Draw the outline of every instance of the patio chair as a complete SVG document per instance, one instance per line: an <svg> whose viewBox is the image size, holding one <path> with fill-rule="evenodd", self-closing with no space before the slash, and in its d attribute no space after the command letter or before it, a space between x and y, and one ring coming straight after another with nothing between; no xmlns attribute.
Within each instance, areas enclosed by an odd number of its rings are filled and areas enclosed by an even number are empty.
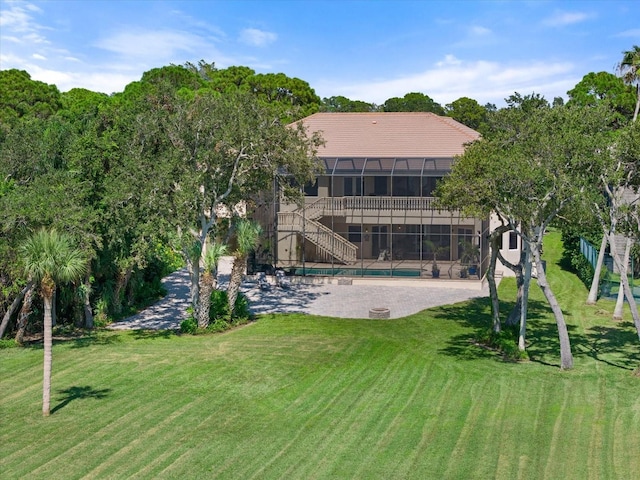
<svg viewBox="0 0 640 480"><path fill-rule="evenodd" d="M288 289L291 285L290 280L285 274L286 273L282 270L276 270L275 275L276 285L279 287L284 289Z"/></svg>
<svg viewBox="0 0 640 480"><path fill-rule="evenodd" d="M264 272L258 272L257 277L258 285L261 290L269 290L271 286L270 285L268 281Z"/></svg>
<svg viewBox="0 0 640 480"><path fill-rule="evenodd" d="M377 259L377 261L383 261L388 260L388 251L385 249L381 250L380 249L379 255Z"/></svg>

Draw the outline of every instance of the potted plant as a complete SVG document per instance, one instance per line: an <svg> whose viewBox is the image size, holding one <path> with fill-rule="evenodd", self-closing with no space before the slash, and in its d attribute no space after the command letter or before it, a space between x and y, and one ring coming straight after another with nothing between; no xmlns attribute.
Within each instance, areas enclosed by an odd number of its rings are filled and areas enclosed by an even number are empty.
<svg viewBox="0 0 640 480"><path fill-rule="evenodd" d="M424 243L428 251L433 255L432 270L432 278L439 278L440 274L440 269L437 260L438 255L443 254L449 252L449 246L440 246L436 244L430 240L425 240Z"/></svg>
<svg viewBox="0 0 640 480"><path fill-rule="evenodd" d="M460 278L467 278L469 274L471 271L471 267L466 267L468 266L464 265L461 267L460 274Z"/></svg>
<svg viewBox="0 0 640 480"><path fill-rule="evenodd" d="M465 240L459 242L462 250L460 259L462 267L460 274L461 278L467 278L467 273L470 275L477 275L479 258L480 256L479 248L469 241Z"/></svg>

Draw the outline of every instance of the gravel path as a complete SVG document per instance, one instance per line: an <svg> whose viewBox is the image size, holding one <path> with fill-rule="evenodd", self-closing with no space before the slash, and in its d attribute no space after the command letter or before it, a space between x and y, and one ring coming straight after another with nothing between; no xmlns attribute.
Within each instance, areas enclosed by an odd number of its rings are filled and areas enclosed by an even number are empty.
<svg viewBox="0 0 640 480"><path fill-rule="evenodd" d="M285 289L274 286L266 290L261 290L255 282L245 282L241 289L251 302L253 314L280 313L302 313L347 318L368 318L370 308L389 308L391 318L400 318L432 307L455 303L478 297L488 296L488 289L479 290L475 289L448 288L446 282L424 282L409 286L394 285L391 280L388 285L315 285L295 284ZM110 325L110 329L177 329L186 315L186 310L189 304L189 278L187 270L181 270L164 278L163 283L168 292L166 297L147 309L133 316ZM221 266L219 280L222 287L228 282L228 265Z"/></svg>
<svg viewBox="0 0 640 480"><path fill-rule="evenodd" d="M135 315L109 325L108 328L116 330L131 329L147 329L151 330L178 329L182 320L187 317L186 310L189 305L189 287L190 283L188 271L186 269L182 269L164 278L162 282L167 292L166 296L153 305Z"/></svg>

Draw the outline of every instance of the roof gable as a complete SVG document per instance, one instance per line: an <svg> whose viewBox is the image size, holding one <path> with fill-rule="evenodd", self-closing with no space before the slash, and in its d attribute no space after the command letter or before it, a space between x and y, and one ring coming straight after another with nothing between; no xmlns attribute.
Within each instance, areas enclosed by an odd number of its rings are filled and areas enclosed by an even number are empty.
<svg viewBox="0 0 640 480"><path fill-rule="evenodd" d="M463 153L465 144L479 138L479 133L449 117L442 117L432 113L420 112L372 112L370 113L317 113L300 120L309 132L320 132L326 143L318 149L318 157L355 157L408 158L414 157L427 158L450 158Z"/></svg>

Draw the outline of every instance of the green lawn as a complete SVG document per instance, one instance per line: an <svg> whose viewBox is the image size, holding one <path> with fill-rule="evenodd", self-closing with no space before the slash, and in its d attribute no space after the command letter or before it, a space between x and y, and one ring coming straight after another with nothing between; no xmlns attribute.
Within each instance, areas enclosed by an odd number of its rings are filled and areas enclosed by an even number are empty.
<svg viewBox="0 0 640 480"><path fill-rule="evenodd" d="M579 281L556 264L559 252L558 235L550 235L545 250L550 278L569 321L576 367L570 372L559 371L555 325L537 287L532 289L530 344L531 361L519 364L504 362L495 354L468 341L489 320L488 301L480 300L430 310L401 320L354 320L288 315L267 316L250 325L219 335L195 337L159 333L103 332L92 338L57 343L54 348L52 417L41 417L41 348L0 349L0 478L131 478L344 479L632 479L640 476L640 378L632 374L640 363L640 343L630 321L615 323L610 320L613 302L584 307L586 291ZM510 301L515 286L504 280L500 295Z"/></svg>

